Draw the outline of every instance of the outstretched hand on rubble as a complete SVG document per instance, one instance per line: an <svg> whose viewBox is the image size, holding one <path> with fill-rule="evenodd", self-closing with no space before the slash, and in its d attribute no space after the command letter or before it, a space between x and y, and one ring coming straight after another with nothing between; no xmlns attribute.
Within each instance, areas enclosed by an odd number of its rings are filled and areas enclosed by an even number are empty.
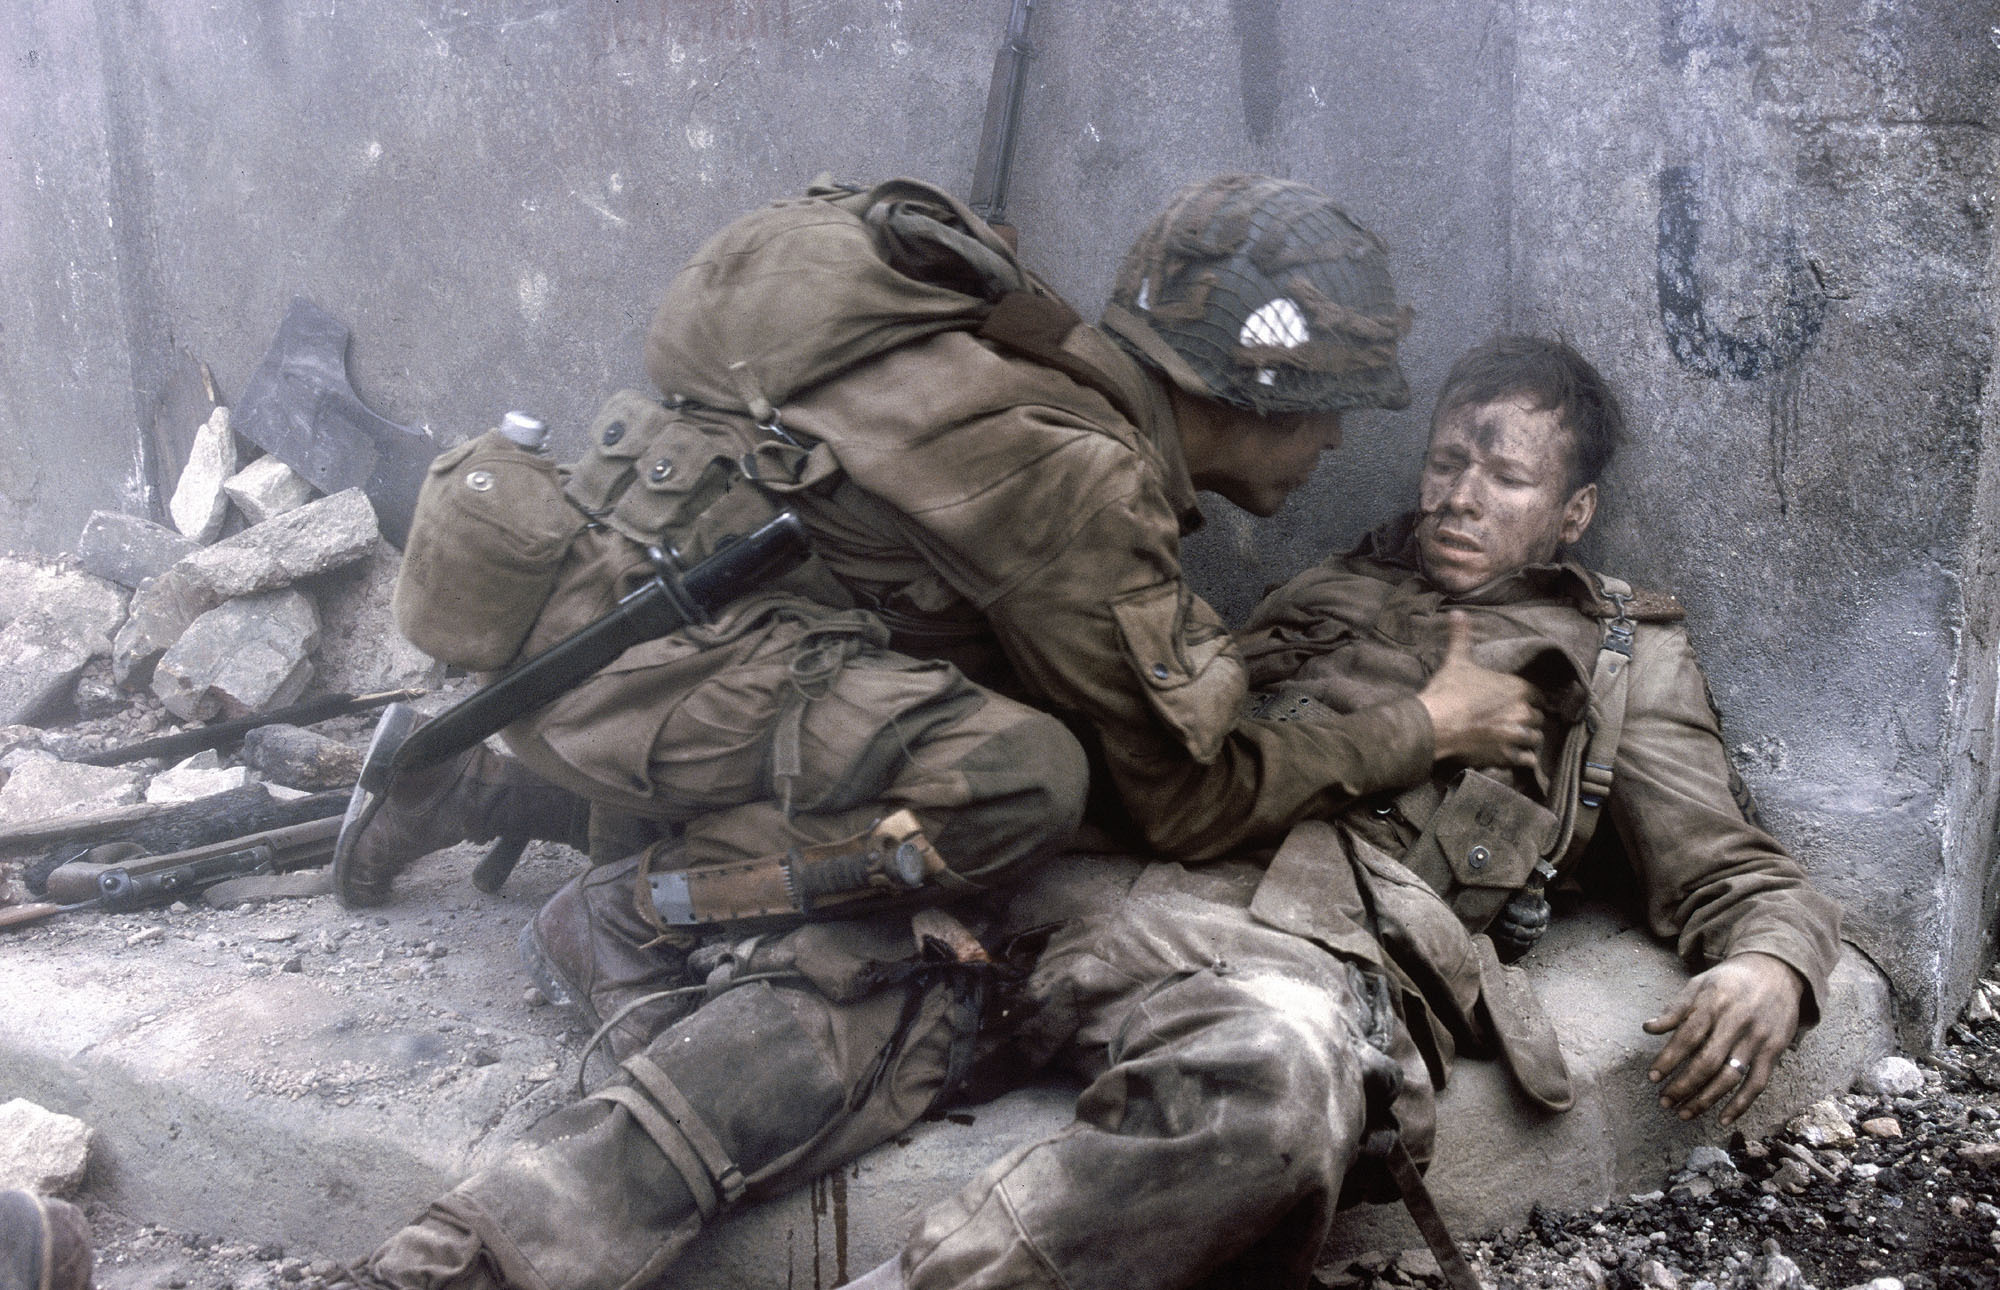
<svg viewBox="0 0 2000 1290"><path fill-rule="evenodd" d="M1723 1125L1732 1124L1766 1088L1777 1059L1796 1035L1805 980L1782 959L1756 952L1737 953L1691 979L1664 1013L1642 1024L1649 1034L1675 1032L1649 1068L1648 1078L1654 1082L1667 1081L1661 1089L1660 1105L1689 1121L1735 1090L1718 1118Z"/></svg>

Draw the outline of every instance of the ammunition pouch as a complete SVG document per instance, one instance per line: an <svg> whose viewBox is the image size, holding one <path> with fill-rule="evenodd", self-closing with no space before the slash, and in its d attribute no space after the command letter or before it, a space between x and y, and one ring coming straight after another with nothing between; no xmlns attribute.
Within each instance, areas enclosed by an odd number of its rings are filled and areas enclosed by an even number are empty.
<svg viewBox="0 0 2000 1290"><path fill-rule="evenodd" d="M695 565L731 539L753 531L777 515L781 505L746 476L743 461L764 436L747 418L690 404L672 406L631 389L614 393L592 421L584 456L570 467L564 491L576 508L642 546L658 545L683 568Z"/></svg>
<svg viewBox="0 0 2000 1290"><path fill-rule="evenodd" d="M1413 822L1422 821L1422 832L1403 854L1402 862L1440 893L1448 893L1452 908L1469 932L1486 930L1514 894L1534 882L1538 868L1557 843L1560 823L1555 813L1493 776L1475 769L1466 769L1426 816L1412 814ZM1421 791L1431 796L1428 784Z"/></svg>

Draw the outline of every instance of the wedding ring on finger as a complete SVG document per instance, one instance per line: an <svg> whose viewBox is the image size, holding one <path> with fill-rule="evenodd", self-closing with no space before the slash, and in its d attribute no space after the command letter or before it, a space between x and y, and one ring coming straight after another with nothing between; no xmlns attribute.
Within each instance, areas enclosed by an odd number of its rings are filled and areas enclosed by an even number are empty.
<svg viewBox="0 0 2000 1290"><path fill-rule="evenodd" d="M1727 1059L1726 1064L1730 1070L1741 1072L1744 1068L1745 1064L1742 1059L1732 1056Z"/></svg>

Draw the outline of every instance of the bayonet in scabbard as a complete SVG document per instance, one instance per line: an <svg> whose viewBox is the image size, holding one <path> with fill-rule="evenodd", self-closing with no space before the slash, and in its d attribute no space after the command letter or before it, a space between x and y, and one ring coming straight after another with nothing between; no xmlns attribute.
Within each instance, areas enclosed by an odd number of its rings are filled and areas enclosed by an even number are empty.
<svg viewBox="0 0 2000 1290"><path fill-rule="evenodd" d="M372 746L354 800L386 790L389 776L437 765L579 685L633 645L669 634L683 626L702 623L738 597L791 571L809 555L803 524L793 512L784 511L758 529L729 543L682 575L662 558L655 576L624 597L608 615L535 656L417 730L413 711L392 706L383 719L403 722L390 755L378 758Z"/></svg>

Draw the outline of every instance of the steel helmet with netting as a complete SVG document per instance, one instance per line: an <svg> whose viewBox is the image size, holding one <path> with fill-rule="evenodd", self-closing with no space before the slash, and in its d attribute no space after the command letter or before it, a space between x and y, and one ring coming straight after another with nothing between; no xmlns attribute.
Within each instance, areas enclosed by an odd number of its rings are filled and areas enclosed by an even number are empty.
<svg viewBox="0 0 2000 1290"><path fill-rule="evenodd" d="M1410 327L1412 311L1395 298L1384 245L1324 195L1303 184L1264 176L1224 175L1183 188L1137 240L1122 265L1103 324L1126 349L1189 393L1260 413L1321 412L1368 406L1399 409L1410 403L1410 390L1396 359L1396 345Z"/></svg>

